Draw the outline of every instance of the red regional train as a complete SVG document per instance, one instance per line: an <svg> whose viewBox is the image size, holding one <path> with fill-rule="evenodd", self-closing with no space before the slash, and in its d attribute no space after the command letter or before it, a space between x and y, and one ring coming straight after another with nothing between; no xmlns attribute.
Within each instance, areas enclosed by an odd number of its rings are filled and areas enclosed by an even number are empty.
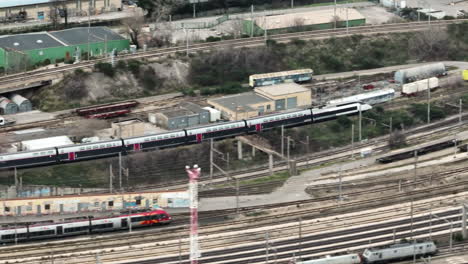
<svg viewBox="0 0 468 264"><path fill-rule="evenodd" d="M172 221L172 217L168 213L163 210L155 210L151 211L122 215L106 218L92 218L64 223L54 223L33 225L19 226L15 228L0 229L0 243L22 242L41 239L46 239L69 236L106 232L125 229L134 228L164 224L168 224Z"/></svg>

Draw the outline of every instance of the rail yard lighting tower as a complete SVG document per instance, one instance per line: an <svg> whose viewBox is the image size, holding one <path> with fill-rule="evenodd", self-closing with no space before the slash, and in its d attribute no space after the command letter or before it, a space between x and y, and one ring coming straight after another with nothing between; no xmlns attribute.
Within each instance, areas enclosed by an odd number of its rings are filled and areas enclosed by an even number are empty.
<svg viewBox="0 0 468 264"><path fill-rule="evenodd" d="M198 180L200 176L201 169L195 164L191 169L189 165L185 167L189 178L189 186L190 208L191 217L190 220L190 264L198 264L198 259L201 255L199 250L198 235Z"/></svg>

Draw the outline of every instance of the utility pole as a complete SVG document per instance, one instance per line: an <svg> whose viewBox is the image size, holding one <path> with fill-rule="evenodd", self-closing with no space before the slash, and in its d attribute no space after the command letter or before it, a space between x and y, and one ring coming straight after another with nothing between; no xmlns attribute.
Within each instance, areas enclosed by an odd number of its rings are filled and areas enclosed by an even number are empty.
<svg viewBox="0 0 468 264"><path fill-rule="evenodd" d="M91 5L91 0L90 0L88 4L88 43L87 58L89 62L90 58L90 54L91 52L90 43L90 21Z"/></svg>
<svg viewBox="0 0 468 264"><path fill-rule="evenodd" d="M122 186L122 155L120 151L119 154L119 187L120 191L123 191Z"/></svg>
<svg viewBox="0 0 468 264"><path fill-rule="evenodd" d="M291 8L294 8L294 0L291 0Z"/></svg>
<svg viewBox="0 0 468 264"><path fill-rule="evenodd" d="M193 18L196 18L196 3L193 3Z"/></svg>
<svg viewBox="0 0 468 264"><path fill-rule="evenodd" d="M300 258L301 255L302 239L302 217L299 217L299 250L298 254Z"/></svg>
<svg viewBox="0 0 468 264"><path fill-rule="evenodd" d="M267 30L266 15L266 8L264 11L264 34L265 46L267 43Z"/></svg>
<svg viewBox="0 0 468 264"><path fill-rule="evenodd" d="M352 149L351 158L354 159L354 122L351 126L351 143Z"/></svg>
<svg viewBox="0 0 468 264"><path fill-rule="evenodd" d="M413 199L411 199L410 207L411 221L411 239L413 239Z"/></svg>
<svg viewBox="0 0 468 264"><path fill-rule="evenodd" d="M348 36L349 32L349 25L348 10L348 6L346 6L346 33ZM348 0L347 3L348 5Z"/></svg>
<svg viewBox="0 0 468 264"><path fill-rule="evenodd" d="M462 236L464 240L468 237L466 226L467 217L466 216L467 213L466 206L465 204L462 204Z"/></svg>
<svg viewBox="0 0 468 264"><path fill-rule="evenodd" d="M200 176L201 169L195 164L192 169L190 166L186 166L186 171L188 175L190 181L189 182L190 209L191 214L190 229L191 230L190 235L190 264L198 264L198 259L201 255L199 250L198 233L198 180Z"/></svg>
<svg viewBox="0 0 468 264"><path fill-rule="evenodd" d="M282 124L281 129L281 154L284 158L284 127Z"/></svg>
<svg viewBox="0 0 468 264"><path fill-rule="evenodd" d="M252 3L251 8L251 30L250 34L251 32L250 36L251 38L253 37L254 25L254 16L253 14L254 10L254 6Z"/></svg>
<svg viewBox="0 0 468 264"><path fill-rule="evenodd" d="M428 92L427 105L427 122L429 125L430 121L430 100L431 96L429 84L429 79L427 79L427 88Z"/></svg>
<svg viewBox="0 0 468 264"><path fill-rule="evenodd" d="M186 57L188 57L189 53L189 49L188 36L188 32L184 24L183 28L184 34L185 32L186 46Z"/></svg>
<svg viewBox="0 0 468 264"><path fill-rule="evenodd" d="M267 263L269 263L269 234L270 233L266 232L265 237L265 242L266 252L265 263L269 264Z"/></svg>
<svg viewBox="0 0 468 264"><path fill-rule="evenodd" d="M236 184L236 214L239 214L239 198L240 192L239 179L237 178L235 178Z"/></svg>
<svg viewBox="0 0 468 264"><path fill-rule="evenodd" d="M19 197L19 185L18 180L17 169L18 168L14 167L14 175L15 191L16 195L14 196Z"/></svg>
<svg viewBox="0 0 468 264"><path fill-rule="evenodd" d="M339 176L339 204L341 204L342 200L342 169L340 165Z"/></svg>
<svg viewBox="0 0 468 264"><path fill-rule="evenodd" d="M210 160L210 184L212 184L213 174L214 169L213 160L213 151L214 145L213 138L211 138L210 141L210 158L209 156Z"/></svg>
<svg viewBox="0 0 468 264"><path fill-rule="evenodd" d="M336 16L337 2L338 1L334 0L334 18L333 16L334 24L334 29L336 30L337 25Z"/></svg>
<svg viewBox="0 0 468 264"><path fill-rule="evenodd" d="M113 163L109 164L109 192L112 193L113 193L113 176L114 178L112 164Z"/></svg>
<svg viewBox="0 0 468 264"><path fill-rule="evenodd" d="M459 99L459 122L461 125L462 121L462 99Z"/></svg>
<svg viewBox="0 0 468 264"><path fill-rule="evenodd" d="M290 166L290 136L288 136L287 139L287 157L288 167L289 171L291 169Z"/></svg>
<svg viewBox="0 0 468 264"><path fill-rule="evenodd" d="M362 140L362 117L361 104L359 104L359 142L363 141Z"/></svg>
<svg viewBox="0 0 468 264"><path fill-rule="evenodd" d="M418 153L416 149L414 152L415 161L414 168L414 187L416 187L417 170L418 157Z"/></svg>

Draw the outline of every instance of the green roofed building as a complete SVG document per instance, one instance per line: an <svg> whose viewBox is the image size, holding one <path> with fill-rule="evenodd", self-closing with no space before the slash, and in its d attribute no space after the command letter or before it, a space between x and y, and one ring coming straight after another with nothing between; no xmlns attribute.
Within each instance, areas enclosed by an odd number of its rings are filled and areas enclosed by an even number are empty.
<svg viewBox="0 0 468 264"><path fill-rule="evenodd" d="M263 35L266 29L268 34L284 33L286 32L312 30L329 29L334 28L336 22L336 27L346 27L346 21L348 21L348 27L365 25L366 21L365 17L354 8L336 8L336 14L333 8L297 13L290 13L277 15L259 16L253 18L253 24L251 19L246 19L243 23L243 33L249 35L253 32L253 35Z"/></svg>
<svg viewBox="0 0 468 264"><path fill-rule="evenodd" d="M89 48L90 56L102 56L106 53L110 53L114 49L120 51L129 49L129 41L106 27L92 27L88 29L87 27L79 27L58 31L21 34L14 35L0 36L0 67L9 71L16 71L40 64L47 64L65 61L72 61L77 53L87 53Z"/></svg>

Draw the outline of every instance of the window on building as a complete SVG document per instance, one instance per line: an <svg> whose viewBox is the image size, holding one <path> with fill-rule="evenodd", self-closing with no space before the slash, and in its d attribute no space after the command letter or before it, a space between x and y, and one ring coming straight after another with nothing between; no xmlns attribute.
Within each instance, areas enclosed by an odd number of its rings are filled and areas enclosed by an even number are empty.
<svg viewBox="0 0 468 264"><path fill-rule="evenodd" d="M141 199L136 199L136 205L141 205Z"/></svg>
<svg viewBox="0 0 468 264"><path fill-rule="evenodd" d="M108 201L108 206L110 207L114 206L114 201Z"/></svg>
<svg viewBox="0 0 468 264"><path fill-rule="evenodd" d="M266 109L269 110L271 109L271 106L269 105L267 105Z"/></svg>
<svg viewBox="0 0 468 264"><path fill-rule="evenodd" d="M4 210L6 212L10 212L10 207L5 207Z"/></svg>
<svg viewBox="0 0 468 264"><path fill-rule="evenodd" d="M50 204L46 204L45 206L45 210L50 210Z"/></svg>

